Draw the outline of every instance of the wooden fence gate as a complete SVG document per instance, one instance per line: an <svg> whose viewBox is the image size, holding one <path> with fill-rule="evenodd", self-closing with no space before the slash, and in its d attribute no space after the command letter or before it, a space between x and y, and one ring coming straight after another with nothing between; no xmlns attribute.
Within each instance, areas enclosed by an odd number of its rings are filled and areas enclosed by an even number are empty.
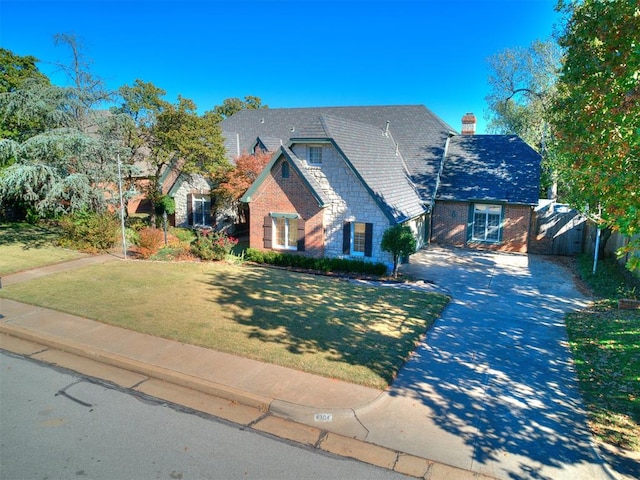
<svg viewBox="0 0 640 480"><path fill-rule="evenodd" d="M560 255L576 255L583 253L586 230L586 218L577 212L564 205L548 201L542 203L534 210L534 235L531 241L529 249L530 253Z"/></svg>

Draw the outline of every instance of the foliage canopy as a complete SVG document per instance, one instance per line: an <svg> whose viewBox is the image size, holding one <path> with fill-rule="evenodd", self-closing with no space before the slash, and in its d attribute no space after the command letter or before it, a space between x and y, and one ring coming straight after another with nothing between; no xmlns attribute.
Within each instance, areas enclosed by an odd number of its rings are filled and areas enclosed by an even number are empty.
<svg viewBox="0 0 640 480"><path fill-rule="evenodd" d="M559 93L553 104L553 118L559 173L568 187L569 200L577 208L586 212L603 226L636 239L626 248L638 250L640 246L640 158L640 33L640 5L635 0L586 0L579 2L561 1L558 8L569 16L560 44L567 52L558 85ZM632 256L631 268L640 268L640 256Z"/></svg>

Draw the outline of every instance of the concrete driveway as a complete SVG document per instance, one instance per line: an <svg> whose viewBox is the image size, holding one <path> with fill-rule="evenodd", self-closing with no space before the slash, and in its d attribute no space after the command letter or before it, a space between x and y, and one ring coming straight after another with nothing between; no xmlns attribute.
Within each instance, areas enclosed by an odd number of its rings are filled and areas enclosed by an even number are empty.
<svg viewBox="0 0 640 480"><path fill-rule="evenodd" d="M413 357L402 370L390 389L371 411L356 412L362 424L374 426L366 440L384 445L386 438L404 439L404 449L434 460L501 479L615 479L597 454L587 427L585 411L578 389L563 322L563 313L587 306L588 300L577 291L570 272L544 257L494 253L432 247L411 256L411 262L401 270L431 282L452 296L452 301ZM394 412L384 419L373 417L381 411ZM398 430L409 424L413 425L410 431Z"/></svg>

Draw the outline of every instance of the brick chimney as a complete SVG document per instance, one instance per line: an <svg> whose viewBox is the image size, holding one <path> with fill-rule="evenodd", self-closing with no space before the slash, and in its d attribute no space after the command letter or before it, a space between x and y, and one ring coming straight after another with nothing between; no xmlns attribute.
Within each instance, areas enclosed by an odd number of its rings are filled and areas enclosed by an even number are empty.
<svg viewBox="0 0 640 480"><path fill-rule="evenodd" d="M472 113L466 113L462 118L462 135L474 135L476 128L476 116Z"/></svg>

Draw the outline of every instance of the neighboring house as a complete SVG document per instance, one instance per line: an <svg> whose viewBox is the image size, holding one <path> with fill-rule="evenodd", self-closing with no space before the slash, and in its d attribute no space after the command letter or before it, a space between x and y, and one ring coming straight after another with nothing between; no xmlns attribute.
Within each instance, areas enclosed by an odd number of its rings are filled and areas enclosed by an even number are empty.
<svg viewBox="0 0 640 480"><path fill-rule="evenodd" d="M169 216L170 225L184 228L195 227L221 227L220 222L212 223L212 210L211 197L212 183L200 175L181 172L178 165L171 163L163 168L159 180L162 193L174 199L175 203L175 213ZM133 188L138 193L128 200L128 215L141 214L146 215L151 213L151 205L144 192L148 189L152 182L151 173L138 166Z"/></svg>
<svg viewBox="0 0 640 480"><path fill-rule="evenodd" d="M420 247L431 241L443 243L523 252L527 250L532 209L538 202L540 156L516 136L458 135L452 128L423 106L373 106L369 107L341 107L243 110L224 120L221 124L230 156L259 149L273 151L271 161L241 199L249 205L250 247L288 251L314 256L360 258L392 264L392 255L380 249L383 232L391 225L406 224L414 231ZM475 117L466 116L463 132L473 133Z"/></svg>

